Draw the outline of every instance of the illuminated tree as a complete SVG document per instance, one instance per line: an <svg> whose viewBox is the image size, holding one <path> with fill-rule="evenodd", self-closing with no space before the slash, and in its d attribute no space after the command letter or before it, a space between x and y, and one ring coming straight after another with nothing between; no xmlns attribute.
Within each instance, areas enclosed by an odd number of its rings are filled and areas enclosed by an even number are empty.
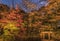
<svg viewBox="0 0 60 41"><path fill-rule="evenodd" d="M16 27L15 24L10 22L11 23L6 24L3 29L4 31L3 36L3 40L6 41L14 41L15 35L17 35L19 31L19 28Z"/></svg>

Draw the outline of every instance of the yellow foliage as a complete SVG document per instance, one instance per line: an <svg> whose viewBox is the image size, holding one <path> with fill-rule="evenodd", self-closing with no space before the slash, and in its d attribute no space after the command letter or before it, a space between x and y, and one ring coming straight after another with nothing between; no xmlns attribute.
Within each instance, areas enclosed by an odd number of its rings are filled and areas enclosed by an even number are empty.
<svg viewBox="0 0 60 41"><path fill-rule="evenodd" d="M4 35L10 35L12 32L13 34L17 33L17 32L19 28L16 27L14 23L8 23L8 24L4 26ZM9 30L11 31L8 31Z"/></svg>
<svg viewBox="0 0 60 41"><path fill-rule="evenodd" d="M4 26L4 29L8 28L9 29L17 29L17 27L12 23L8 23L8 24Z"/></svg>

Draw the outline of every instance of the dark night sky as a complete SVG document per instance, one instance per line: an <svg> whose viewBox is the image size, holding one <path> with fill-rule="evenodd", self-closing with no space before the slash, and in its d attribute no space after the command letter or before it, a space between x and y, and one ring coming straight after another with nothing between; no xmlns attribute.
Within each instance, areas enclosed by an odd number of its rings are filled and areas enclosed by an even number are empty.
<svg viewBox="0 0 60 41"><path fill-rule="evenodd" d="M35 9L37 10L43 6L44 6L48 3L47 0L30 0L31 3L32 1L32 3L37 5L37 7ZM25 7L25 4L24 6L22 0L14 0L14 4L15 6L17 2L18 3L20 7L21 9L22 7L22 10L26 11L24 12L29 12L33 9L29 9ZM12 2L12 0L0 0L0 3L7 4L9 6L11 6Z"/></svg>

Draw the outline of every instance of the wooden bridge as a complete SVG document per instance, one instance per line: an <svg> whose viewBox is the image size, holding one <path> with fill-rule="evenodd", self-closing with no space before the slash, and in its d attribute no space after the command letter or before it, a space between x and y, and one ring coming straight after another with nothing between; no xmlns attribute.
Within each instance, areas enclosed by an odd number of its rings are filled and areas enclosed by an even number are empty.
<svg viewBox="0 0 60 41"><path fill-rule="evenodd" d="M53 39L54 33L50 31L44 31L40 33L40 37L42 38L42 41L55 41Z"/></svg>

